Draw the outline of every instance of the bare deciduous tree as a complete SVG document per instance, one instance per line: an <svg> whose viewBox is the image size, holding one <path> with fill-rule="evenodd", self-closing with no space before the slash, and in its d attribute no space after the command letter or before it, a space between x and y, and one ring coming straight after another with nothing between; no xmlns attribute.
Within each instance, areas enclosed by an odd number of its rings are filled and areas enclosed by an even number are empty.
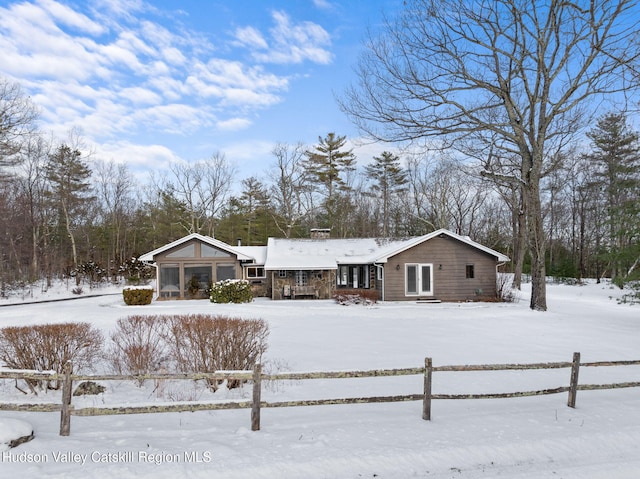
<svg viewBox="0 0 640 479"><path fill-rule="evenodd" d="M639 83L626 81L625 72L638 58L636 19L639 10L634 0L612 0L532 2L528 0L407 0L402 14L394 21L387 21L380 36L370 39L358 67L358 83L347 91L340 104L359 127L370 136L385 141L401 141L434 138L444 147L464 148L471 140L495 145L502 153L511 152L520 161L512 179L522 185L526 207L529 246L532 263L532 289L530 307L535 310L546 311L545 262L546 243L541 204L540 181L564 142L581 127L595 103L617 93L630 93Z"/></svg>
<svg viewBox="0 0 640 479"><path fill-rule="evenodd" d="M7 78L0 77L0 166L5 166L10 164L17 160L16 154L20 151L21 146L36 129L35 122L38 116L38 110L29 97L24 94L19 84L10 82Z"/></svg>
<svg viewBox="0 0 640 479"><path fill-rule="evenodd" d="M304 216L309 212L311 203L311 190L307 184L307 174L304 165L306 148L300 143L292 145L277 143L272 150L275 161L269 173L269 177L272 182L271 191L272 200L278 216L283 220L284 224L275 218L277 227L287 239L291 236L292 232Z"/></svg>
<svg viewBox="0 0 640 479"><path fill-rule="evenodd" d="M124 240L126 233L126 226L127 218L131 218L134 204L133 195L135 182L126 164L122 163L118 164L112 161L96 161L93 170L95 187L102 216L102 222L105 226L105 233L108 237L109 249L107 259L113 260L115 264L120 264L123 259L127 259L127 253L124 247Z"/></svg>

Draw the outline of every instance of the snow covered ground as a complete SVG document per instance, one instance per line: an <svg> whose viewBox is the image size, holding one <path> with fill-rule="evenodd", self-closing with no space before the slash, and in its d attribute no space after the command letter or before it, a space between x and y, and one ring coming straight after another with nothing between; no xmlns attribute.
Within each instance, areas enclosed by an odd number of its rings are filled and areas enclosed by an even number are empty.
<svg viewBox="0 0 640 479"><path fill-rule="evenodd" d="M0 417L27 421L35 427L35 440L0 454L0 477L38 478L318 478L369 478L392 479L417 478L603 478L628 479L640 477L640 388L578 392L576 410L566 407L566 394L513 399L433 401L431 422L421 420L421 402L262 409L262 431L250 432L250 410L95 417L72 417L70 437L59 437L59 413L0 412ZM267 320L270 328L266 370L317 371L420 367L428 355L436 365L570 361L574 351L582 352L582 361L640 359L640 306L618 305L615 299L622 292L603 283L583 286L548 285L549 313L530 312L526 287L520 302L511 304L444 304L386 303L370 306L340 306L330 301L256 301L247 305L216 305L207 301L157 302L145 307L127 307L119 294L73 301L0 307L0 327L48 322L87 321L102 329L107 337L118 319L133 314L212 313ZM264 401L421 393L421 376L391 378L290 381L265 385ZM568 386L569 369L538 371L434 373L433 393L500 392ZM74 399L74 405L117 405L181 400L250 399L251 387L213 393L192 382L164 384L160 391L151 382L140 389L126 382L108 382L106 394ZM581 368L581 384L640 380L640 367ZM58 391L34 397L21 394L9 380L0 383L0 401L43 402L60 400Z"/></svg>

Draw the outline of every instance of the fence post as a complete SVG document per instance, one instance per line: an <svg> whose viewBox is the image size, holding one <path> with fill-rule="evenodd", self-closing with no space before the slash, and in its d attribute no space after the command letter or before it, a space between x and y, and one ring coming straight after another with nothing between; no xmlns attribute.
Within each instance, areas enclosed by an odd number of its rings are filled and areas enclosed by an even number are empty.
<svg viewBox="0 0 640 479"><path fill-rule="evenodd" d="M432 380L432 358L425 358L424 386L423 411L422 418L427 421L431 420L431 402Z"/></svg>
<svg viewBox="0 0 640 479"><path fill-rule="evenodd" d="M577 393L579 372L580 362L580 352L574 352L571 373L571 380L568 399L567 407L575 408L576 399Z"/></svg>
<svg viewBox="0 0 640 479"><path fill-rule="evenodd" d="M72 371L72 365L71 361L67 361L63 367L62 401L60 427L60 436L70 436L70 415L72 392L72 381L71 377Z"/></svg>
<svg viewBox="0 0 640 479"><path fill-rule="evenodd" d="M252 401L251 422L251 431L260 431L260 417L261 395L261 364L258 363L254 365L253 374L253 397Z"/></svg>

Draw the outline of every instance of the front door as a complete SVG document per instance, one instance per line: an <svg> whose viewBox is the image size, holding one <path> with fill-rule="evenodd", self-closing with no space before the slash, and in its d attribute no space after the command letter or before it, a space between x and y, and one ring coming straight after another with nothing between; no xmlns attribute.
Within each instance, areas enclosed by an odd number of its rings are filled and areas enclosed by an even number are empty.
<svg viewBox="0 0 640 479"><path fill-rule="evenodd" d="M428 296L433 295L433 264L405 264L405 292L407 296Z"/></svg>

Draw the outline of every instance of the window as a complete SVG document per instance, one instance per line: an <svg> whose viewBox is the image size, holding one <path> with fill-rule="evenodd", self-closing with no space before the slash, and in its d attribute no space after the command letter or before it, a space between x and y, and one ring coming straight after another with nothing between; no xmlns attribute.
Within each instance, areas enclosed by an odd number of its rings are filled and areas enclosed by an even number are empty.
<svg viewBox="0 0 640 479"><path fill-rule="evenodd" d="M281 278L287 278L287 270L279 270L278 273L278 277Z"/></svg>
<svg viewBox="0 0 640 479"><path fill-rule="evenodd" d="M339 287L340 286L347 286L348 284L348 270L349 270L348 266L342 265L339 268L337 278Z"/></svg>
<svg viewBox="0 0 640 479"><path fill-rule="evenodd" d="M252 266L246 268L246 277L250 279L259 278L264 278L265 276L264 267Z"/></svg>
<svg viewBox="0 0 640 479"><path fill-rule="evenodd" d="M405 264L405 292L407 296L429 295L433 295L432 284L432 264Z"/></svg>
<svg viewBox="0 0 640 479"><path fill-rule="evenodd" d="M220 281L230 279L236 279L236 272L235 265L217 264L216 267L216 281Z"/></svg>
<svg viewBox="0 0 640 479"><path fill-rule="evenodd" d="M231 257L231 255L223 251L206 244L201 244L201 257L214 258L218 258Z"/></svg>
<svg viewBox="0 0 640 479"><path fill-rule="evenodd" d="M467 264L466 267L466 277L467 279L471 279L475 277L474 270L474 265L472 264Z"/></svg>
<svg viewBox="0 0 640 479"><path fill-rule="evenodd" d="M197 280L199 285L199 289L204 290L209 287L209 283L211 282L211 276L212 270L211 266L189 265L185 265L184 270L185 292L189 286L191 281ZM196 280L192 280L193 277Z"/></svg>
<svg viewBox="0 0 640 479"><path fill-rule="evenodd" d="M171 252L166 255L167 258L195 258L195 243L190 244Z"/></svg>
<svg viewBox="0 0 640 479"><path fill-rule="evenodd" d="M307 271L302 271L298 270L296 271L295 272L295 282L296 286L307 286L308 284L308 275Z"/></svg>
<svg viewBox="0 0 640 479"><path fill-rule="evenodd" d="M180 296L179 264L162 264L159 271L160 279L160 296L163 297Z"/></svg>

